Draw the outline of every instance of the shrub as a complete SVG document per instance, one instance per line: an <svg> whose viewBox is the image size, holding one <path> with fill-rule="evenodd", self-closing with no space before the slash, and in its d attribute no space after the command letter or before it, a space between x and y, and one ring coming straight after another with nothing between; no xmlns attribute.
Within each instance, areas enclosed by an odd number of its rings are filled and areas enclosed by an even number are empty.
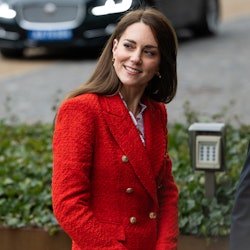
<svg viewBox="0 0 250 250"><path fill-rule="evenodd" d="M216 186L214 198L205 198L205 175L203 171L195 171L192 169L188 144L188 129L191 124L195 122L209 122L207 117L196 113L189 108L189 104L187 102L185 113L187 122L184 124L172 124L169 128L169 153L173 162L173 173L179 189L179 225L181 234L187 235L189 234L207 236L224 236L230 234L231 214L235 192L241 170L246 156L250 133L250 127L240 123L237 117L235 117L236 126L232 126L232 121L226 121L226 171L216 173ZM223 112L215 115L209 119L210 122L221 122L224 118L227 112L226 108Z"/></svg>
<svg viewBox="0 0 250 250"><path fill-rule="evenodd" d="M28 125L19 125L11 126L2 121L0 123L0 187L0 226L17 228L24 227L42 227L52 229L57 223L52 213L51 194L51 178L52 162L51 145L52 129L51 125L40 124Z"/></svg>
<svg viewBox="0 0 250 250"><path fill-rule="evenodd" d="M24 124L14 125L9 125L2 121L0 121L0 226L17 228L26 227L41 227L53 233L58 227L57 222L53 215L51 200L51 183L52 161L51 143L52 137L52 125L39 123L31 125ZM199 122L199 116L189 109L187 104L185 112L187 122L182 124L177 123L169 125L169 153L173 162L173 172L180 192L179 207L179 215L180 219L179 223L181 234L188 234L210 236L221 236L229 234L232 204L233 204L234 195L240 172L245 159L246 152L250 131L250 127L240 124L237 129L227 122L226 139L227 139L226 152L226 161L227 167L225 172L218 172L216 175L217 186L214 198L208 199L204 197L204 173L192 170L190 161L188 143L188 127L194 122ZM214 121L221 119L220 115L211 118Z"/></svg>

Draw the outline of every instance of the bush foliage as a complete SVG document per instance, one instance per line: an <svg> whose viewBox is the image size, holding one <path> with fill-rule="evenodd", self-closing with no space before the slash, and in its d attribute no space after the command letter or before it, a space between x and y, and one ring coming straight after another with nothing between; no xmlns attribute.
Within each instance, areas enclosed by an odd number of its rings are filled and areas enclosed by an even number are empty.
<svg viewBox="0 0 250 250"><path fill-rule="evenodd" d="M233 126L231 121L224 121L227 111L226 109L215 115L209 119L205 116L198 114L191 110L187 102L185 113L186 119L186 123L182 124L174 124L169 127L169 153L173 162L173 173L179 189L179 225L181 234L187 235L212 236L224 236L230 234L231 214L235 192L239 178L246 156L250 133L250 126L245 125L240 123L239 119L234 116L237 126ZM191 164L188 143L188 127L195 122L224 122L226 126L226 169L222 172L216 172L216 186L214 198L205 198L205 175L203 171L193 171Z"/></svg>
<svg viewBox="0 0 250 250"><path fill-rule="evenodd" d="M51 200L51 183L52 161L51 143L53 131L52 125L39 123L30 125L25 124L13 125L9 125L5 122L1 120L0 128L0 226L17 228L26 227L41 227L52 232L58 228L57 222L53 215ZM169 153L173 162L173 172L180 192L179 207L179 225L181 234L186 234L209 236L223 236L229 234L230 226L231 212L235 191L242 166L244 162L250 133L250 127L245 125L241 124L236 128L227 121L226 140L226 162L227 166L225 171L216 173L216 181L217 185L214 197L209 199L205 198L204 181L204 172L200 171L194 171L191 167L188 144L188 128L194 122L201 122L199 116L187 108L186 113L186 123L169 124ZM221 120L222 116L219 115L212 117L209 122Z"/></svg>
<svg viewBox="0 0 250 250"><path fill-rule="evenodd" d="M57 223L52 214L51 193L51 182L52 160L51 148L52 126L43 124L25 125L26 124L11 126L2 121L0 123L0 212L0 226L17 228L24 227L42 227L50 229Z"/></svg>

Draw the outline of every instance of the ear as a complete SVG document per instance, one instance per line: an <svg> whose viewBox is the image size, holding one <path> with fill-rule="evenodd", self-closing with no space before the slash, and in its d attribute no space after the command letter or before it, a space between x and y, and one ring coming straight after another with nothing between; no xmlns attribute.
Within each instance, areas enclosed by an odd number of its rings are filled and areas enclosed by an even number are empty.
<svg viewBox="0 0 250 250"><path fill-rule="evenodd" d="M115 39L113 41L113 46L112 50L113 54L114 54L118 46L118 41L119 40Z"/></svg>

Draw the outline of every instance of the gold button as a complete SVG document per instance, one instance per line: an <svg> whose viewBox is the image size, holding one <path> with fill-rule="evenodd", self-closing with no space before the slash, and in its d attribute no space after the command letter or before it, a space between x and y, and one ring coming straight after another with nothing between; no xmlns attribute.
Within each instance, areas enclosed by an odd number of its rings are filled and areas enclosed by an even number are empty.
<svg viewBox="0 0 250 250"><path fill-rule="evenodd" d="M149 218L152 219L156 219L157 216L155 212L150 212L149 214Z"/></svg>
<svg viewBox="0 0 250 250"><path fill-rule="evenodd" d="M132 188L127 188L126 190L127 191L125 192L129 194L134 192L134 189Z"/></svg>
<svg viewBox="0 0 250 250"><path fill-rule="evenodd" d="M126 163L127 161L128 163L128 157L125 155L123 155L122 158L122 162Z"/></svg>
<svg viewBox="0 0 250 250"><path fill-rule="evenodd" d="M130 217L130 222L131 224L135 224L137 221L136 217Z"/></svg>

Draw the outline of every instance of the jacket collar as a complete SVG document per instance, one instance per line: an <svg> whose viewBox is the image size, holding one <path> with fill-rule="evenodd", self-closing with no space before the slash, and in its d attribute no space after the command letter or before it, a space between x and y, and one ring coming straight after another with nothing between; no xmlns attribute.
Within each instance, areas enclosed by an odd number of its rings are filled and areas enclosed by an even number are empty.
<svg viewBox="0 0 250 250"><path fill-rule="evenodd" d="M119 94L116 95L108 97L104 96L100 96L100 104L103 111L104 117L112 135L123 152L123 154L127 156L129 161L133 168L135 173L150 195L156 202L156 179L161 167L161 161L164 157L165 146L165 140L164 129L162 129L161 122L159 122L160 113L149 101L145 100L145 104L147 108L144 113L144 127L146 142L145 148L139 136L137 129L132 120L127 109L120 98Z"/></svg>

